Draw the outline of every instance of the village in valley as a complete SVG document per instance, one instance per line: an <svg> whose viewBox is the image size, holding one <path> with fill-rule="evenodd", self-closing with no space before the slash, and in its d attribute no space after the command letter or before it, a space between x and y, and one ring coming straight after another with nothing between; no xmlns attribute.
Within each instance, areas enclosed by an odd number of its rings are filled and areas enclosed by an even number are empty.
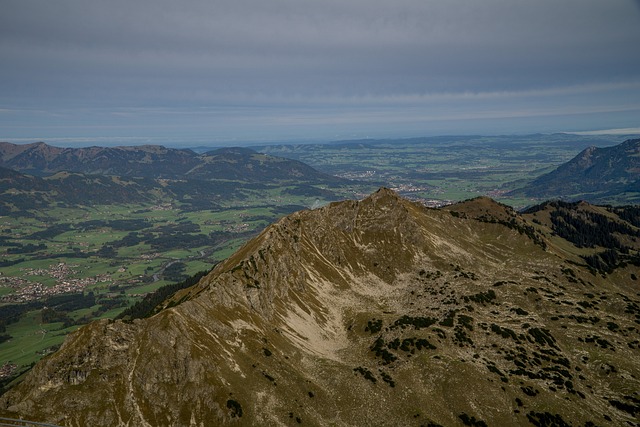
<svg viewBox="0 0 640 427"><path fill-rule="evenodd" d="M23 303L43 299L47 297L68 293L76 293L83 292L87 286L109 282L112 277L108 274L101 274L92 277L76 278L78 265L59 262L46 269L22 268L19 270L25 275L20 277L12 276L7 276L0 273L0 286L13 289L13 292L3 296L0 300L4 303ZM40 276L52 278L56 280L56 284L51 287L39 282L33 282L24 278L24 276Z"/></svg>

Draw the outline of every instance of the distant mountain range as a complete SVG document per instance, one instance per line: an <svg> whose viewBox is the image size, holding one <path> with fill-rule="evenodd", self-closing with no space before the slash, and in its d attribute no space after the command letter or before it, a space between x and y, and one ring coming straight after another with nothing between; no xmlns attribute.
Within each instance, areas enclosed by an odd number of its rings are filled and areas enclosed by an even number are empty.
<svg viewBox="0 0 640 427"><path fill-rule="evenodd" d="M636 194L635 200L640 204L640 139L630 139L616 146L603 148L591 147L584 150L574 158L551 172L541 176L523 188L514 191L510 194L543 199L551 198L582 199L595 203L606 203L611 197L624 193Z"/></svg>
<svg viewBox="0 0 640 427"><path fill-rule="evenodd" d="M338 178L322 173L299 161L261 154L248 148L223 148L199 154L187 149L173 149L154 145L119 147L62 148L51 146L41 142L23 145L0 142L0 166L36 176L45 176L63 171L94 175L105 175L162 179L233 180L248 182L274 182L295 180L299 182L341 182Z"/></svg>
<svg viewBox="0 0 640 427"><path fill-rule="evenodd" d="M0 415L71 426L303 425L320 426L559 426L636 425L640 411L640 297L640 211L636 208L604 208L581 203L549 202L521 214L484 197L436 210L402 199L386 188L362 200L333 203L320 209L297 212L273 224L192 287L177 291L146 317L96 321L70 336L59 351L41 360L20 383L0 397Z"/></svg>
<svg viewBox="0 0 640 427"><path fill-rule="evenodd" d="M171 198L195 209L212 209L221 201L245 197L247 192L262 192L270 185L289 185L294 188L290 191L311 196L331 196L330 190L321 190L311 186L316 184L338 185L347 181L318 171L302 162L258 153L248 148L224 148L201 154L188 150L171 149L159 146L121 147L60 148L41 143L22 145L0 142L0 214L9 214L45 206L53 202L61 204L126 203L151 201Z"/></svg>

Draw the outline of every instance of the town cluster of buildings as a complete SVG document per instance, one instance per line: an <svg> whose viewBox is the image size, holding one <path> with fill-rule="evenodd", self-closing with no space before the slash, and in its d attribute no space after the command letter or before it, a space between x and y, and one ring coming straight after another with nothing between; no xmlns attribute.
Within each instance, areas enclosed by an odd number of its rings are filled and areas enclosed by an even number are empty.
<svg viewBox="0 0 640 427"><path fill-rule="evenodd" d="M64 263L59 263L53 265L46 269L39 269L27 268L21 269L25 276L46 276L56 279L56 284L52 286L47 286L38 282L33 282L22 277L8 276L0 275L0 286L12 288L16 291L1 297L0 302L22 303L36 300L64 293L74 293L83 292L86 287L93 284L110 281L111 277L105 274L84 278L76 278L70 277L76 273L75 269L78 265L71 265Z"/></svg>
<svg viewBox="0 0 640 427"><path fill-rule="evenodd" d="M1 367L0 365L0 379L8 378L12 376L13 374L17 369L17 365L13 363L9 362L5 362Z"/></svg>

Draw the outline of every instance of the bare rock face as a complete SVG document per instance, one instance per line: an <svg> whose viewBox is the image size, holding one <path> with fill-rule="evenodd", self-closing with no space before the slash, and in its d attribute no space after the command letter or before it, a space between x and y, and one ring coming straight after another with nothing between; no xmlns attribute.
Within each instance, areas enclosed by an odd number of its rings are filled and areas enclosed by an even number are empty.
<svg viewBox="0 0 640 427"><path fill-rule="evenodd" d="M196 285L173 296L156 316L131 323L99 321L77 331L56 353L41 361L23 382L0 398L5 414L71 426L352 425L559 425L617 425L635 421L640 410L639 309L637 266L621 266L609 274L594 273L581 263L576 247L554 235L542 220L536 223L488 199L479 199L441 210L428 209L400 198L390 190L382 189L362 201L348 201L290 215L265 230Z"/></svg>

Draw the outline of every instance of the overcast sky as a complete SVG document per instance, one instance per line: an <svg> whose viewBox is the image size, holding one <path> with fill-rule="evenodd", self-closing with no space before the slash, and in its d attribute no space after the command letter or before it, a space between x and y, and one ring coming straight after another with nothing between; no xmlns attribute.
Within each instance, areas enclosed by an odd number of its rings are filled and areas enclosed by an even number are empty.
<svg viewBox="0 0 640 427"><path fill-rule="evenodd" d="M39 140L84 144L137 143L151 142L175 144L323 140L479 133L492 134L640 128L640 1L628 0L129 0L0 0L0 139L17 142Z"/></svg>

